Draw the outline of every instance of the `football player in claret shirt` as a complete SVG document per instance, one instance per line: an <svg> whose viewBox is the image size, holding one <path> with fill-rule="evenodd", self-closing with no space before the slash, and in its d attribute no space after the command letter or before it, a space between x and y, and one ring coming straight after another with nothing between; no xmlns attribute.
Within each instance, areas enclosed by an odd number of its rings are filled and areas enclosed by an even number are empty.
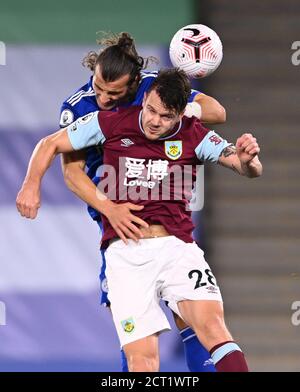
<svg viewBox="0 0 300 392"><path fill-rule="evenodd" d="M190 213L187 208L187 192L183 190L179 200L176 177L171 175L174 164L183 169L208 161L216 162L250 178L261 176L262 168L258 155L260 149L255 138L250 134L244 134L238 138L234 146L215 133L203 127L195 117L188 118L183 115L190 91L189 81L183 71L172 69L161 72L144 98L142 107L134 107L113 113L101 112L92 113L78 120L67 128L45 138L38 144L32 156L25 181L17 201L19 212L25 216L36 216L37 210L27 210L33 194L38 194L42 177L57 153L70 151L101 143L104 148L104 162L107 173L106 184L117 191L113 202L103 193L100 210L103 215L104 232L102 246L106 247L107 275L112 314L121 345L125 351L130 371L155 371L159 370L158 333L171 328L159 304L160 299L167 301L169 307L192 327L199 339L210 353L217 370L221 372L238 372L249 371L242 350L234 341L224 322L222 298L215 278L200 249L193 241L192 234L193 226ZM162 197L163 187L166 178L171 196L166 200ZM191 190L194 178L184 186ZM155 188L160 196L153 198L151 193ZM132 215L132 205L136 209Z"/></svg>
<svg viewBox="0 0 300 392"><path fill-rule="evenodd" d="M102 110L114 110L135 105L141 105L144 94L151 86L157 75L156 71L150 72L144 71L151 58L145 59L138 55L134 42L128 33L120 33L122 34L109 36L100 41L106 47L99 53L91 52L85 57L83 62L93 73L87 84L78 89L64 101L61 108L60 125L63 128L79 118L91 112ZM63 154L63 171L66 184L76 195L88 204L88 211L93 220L97 222L102 232L102 225L96 189L100 179L99 175L103 161L102 149L98 147L91 147L84 150ZM194 332L180 319L175 314L175 321L179 329L184 345L188 366L191 371L214 371L214 367L208 353L198 340ZM226 117L225 109L215 99L196 90L192 90L189 99L185 114L189 116L193 115L207 123L220 123L225 121ZM100 277L101 283L101 303L109 306L105 273L105 253L102 249L102 265ZM123 368L126 371L126 359L122 352Z"/></svg>

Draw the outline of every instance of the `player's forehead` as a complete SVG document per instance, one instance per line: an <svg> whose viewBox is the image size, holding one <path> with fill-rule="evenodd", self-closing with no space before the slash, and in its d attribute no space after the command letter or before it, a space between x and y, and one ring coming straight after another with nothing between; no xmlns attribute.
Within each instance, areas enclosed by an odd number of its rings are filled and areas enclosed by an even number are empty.
<svg viewBox="0 0 300 392"><path fill-rule="evenodd" d="M117 91L121 91L127 88L130 77L130 75L128 74L122 76L114 81L108 82L103 79L101 71L101 69L98 65L95 70L93 78L93 81L95 85L103 90L108 91L113 91L111 92Z"/></svg>
<svg viewBox="0 0 300 392"><path fill-rule="evenodd" d="M176 111L166 108L158 94L156 90L154 89L149 92L146 97L146 105L147 105L152 108L158 113L161 115L174 115Z"/></svg>

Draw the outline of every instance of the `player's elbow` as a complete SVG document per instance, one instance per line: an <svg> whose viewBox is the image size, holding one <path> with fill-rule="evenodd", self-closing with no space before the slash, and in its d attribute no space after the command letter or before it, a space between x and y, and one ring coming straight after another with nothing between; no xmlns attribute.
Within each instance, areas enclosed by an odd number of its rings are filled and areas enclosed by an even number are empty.
<svg viewBox="0 0 300 392"><path fill-rule="evenodd" d="M49 135L40 140L40 141L38 144L39 148L46 154L48 153L52 155L54 159L54 157L59 153L56 139L54 135Z"/></svg>
<svg viewBox="0 0 300 392"><path fill-rule="evenodd" d="M225 108L221 105L218 105L215 112L215 123L225 123L226 121L226 112Z"/></svg>

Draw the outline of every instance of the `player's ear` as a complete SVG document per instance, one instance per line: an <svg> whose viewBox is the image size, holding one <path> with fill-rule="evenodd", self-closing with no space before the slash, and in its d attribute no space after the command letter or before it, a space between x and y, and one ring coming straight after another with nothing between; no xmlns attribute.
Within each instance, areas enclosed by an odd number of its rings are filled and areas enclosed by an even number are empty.
<svg viewBox="0 0 300 392"><path fill-rule="evenodd" d="M183 120L182 119L184 115L184 112L183 112L179 114L179 120Z"/></svg>

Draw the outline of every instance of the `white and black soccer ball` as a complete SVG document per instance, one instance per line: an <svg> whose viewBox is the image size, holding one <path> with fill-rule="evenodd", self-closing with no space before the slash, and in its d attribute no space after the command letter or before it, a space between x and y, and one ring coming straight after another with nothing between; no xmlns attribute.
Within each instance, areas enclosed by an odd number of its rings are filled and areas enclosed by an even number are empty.
<svg viewBox="0 0 300 392"><path fill-rule="evenodd" d="M192 24L181 28L181 29L176 32L171 41L169 51L171 61L174 67L177 67L185 71L190 78L202 78L208 76L216 70L222 61L223 53L223 49L221 40L214 30L202 24Z"/></svg>

